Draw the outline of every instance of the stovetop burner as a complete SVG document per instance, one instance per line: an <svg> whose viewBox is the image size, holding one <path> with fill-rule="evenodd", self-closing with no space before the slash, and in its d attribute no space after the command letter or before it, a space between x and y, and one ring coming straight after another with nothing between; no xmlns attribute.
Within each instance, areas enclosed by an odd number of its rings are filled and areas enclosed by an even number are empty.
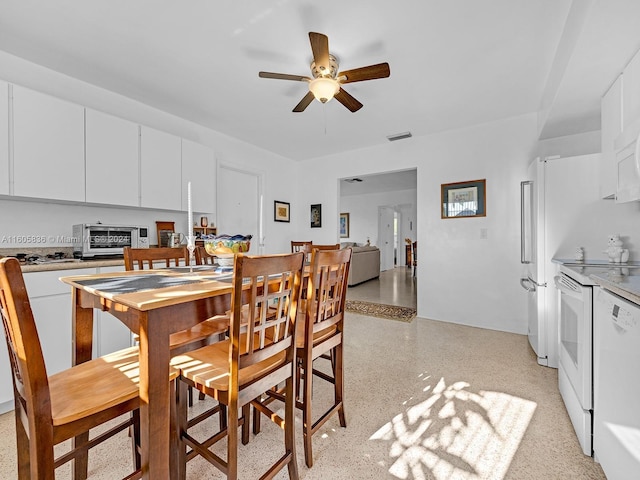
<svg viewBox="0 0 640 480"><path fill-rule="evenodd" d="M53 254L41 255L36 254L18 253L14 255L8 255L8 257L12 257L17 258L20 263L27 265L32 265L37 264L57 262L64 261L72 261L75 259L70 259L66 257L64 252L54 252Z"/></svg>

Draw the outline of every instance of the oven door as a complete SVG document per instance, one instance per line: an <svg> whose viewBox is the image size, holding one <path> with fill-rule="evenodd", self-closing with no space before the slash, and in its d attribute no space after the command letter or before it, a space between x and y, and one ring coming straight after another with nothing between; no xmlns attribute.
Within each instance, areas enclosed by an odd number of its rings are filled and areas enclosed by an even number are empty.
<svg viewBox="0 0 640 480"><path fill-rule="evenodd" d="M592 287L583 285L562 274L554 278L556 286L560 293L559 338L559 363L574 390L583 410L592 410L592 331L593 327L592 308Z"/></svg>

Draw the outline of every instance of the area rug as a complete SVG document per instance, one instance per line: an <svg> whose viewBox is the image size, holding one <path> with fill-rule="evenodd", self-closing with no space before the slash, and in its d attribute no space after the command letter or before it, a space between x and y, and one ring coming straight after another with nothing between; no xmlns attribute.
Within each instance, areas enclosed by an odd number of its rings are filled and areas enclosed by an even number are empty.
<svg viewBox="0 0 640 480"><path fill-rule="evenodd" d="M416 315L416 310L412 308L361 301L351 300L346 300L346 311L359 314L364 315L407 322L411 322Z"/></svg>

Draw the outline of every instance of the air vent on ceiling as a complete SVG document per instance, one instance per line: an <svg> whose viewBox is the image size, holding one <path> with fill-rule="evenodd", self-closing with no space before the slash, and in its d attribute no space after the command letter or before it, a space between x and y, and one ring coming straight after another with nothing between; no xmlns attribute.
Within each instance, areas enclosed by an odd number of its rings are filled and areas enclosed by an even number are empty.
<svg viewBox="0 0 640 480"><path fill-rule="evenodd" d="M345 179L346 182L351 183L358 182L362 182L364 181L360 178L354 177L356 178Z"/></svg>
<svg viewBox="0 0 640 480"><path fill-rule="evenodd" d="M394 141L408 138L412 137L412 136L411 132L405 132L401 133L387 136L388 141Z"/></svg>

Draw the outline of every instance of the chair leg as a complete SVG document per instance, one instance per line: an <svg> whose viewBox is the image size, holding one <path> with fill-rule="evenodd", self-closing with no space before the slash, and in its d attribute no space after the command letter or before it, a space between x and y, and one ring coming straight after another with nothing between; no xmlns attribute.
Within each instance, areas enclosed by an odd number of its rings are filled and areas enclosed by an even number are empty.
<svg viewBox="0 0 640 480"><path fill-rule="evenodd" d="M313 365L308 365L305 361L304 369L302 390L303 440L306 466L310 468L313 466L312 437L313 432L312 429L313 425L312 414L312 401L313 375L312 371Z"/></svg>
<svg viewBox="0 0 640 480"><path fill-rule="evenodd" d="M251 405L252 404L248 403L242 407L242 437L241 437L243 446L249 444L250 430L250 419ZM259 415L259 411L255 413Z"/></svg>
<svg viewBox="0 0 640 480"><path fill-rule="evenodd" d="M335 404L339 405L338 412L339 420L341 427L346 427L346 416L345 416L343 396L344 382L343 355L343 345L341 343L333 349L332 356L335 362L334 367L334 396Z"/></svg>
<svg viewBox="0 0 640 480"><path fill-rule="evenodd" d="M73 461L72 472L72 477L76 480L86 480L88 473L88 449L84 448L85 449L79 450ZM72 445L73 449L80 447L88 442L89 438L89 432L85 432L73 438Z"/></svg>
<svg viewBox="0 0 640 480"><path fill-rule="evenodd" d="M295 420L296 400L295 391L294 393L295 383L293 377L289 377L286 381L285 390L285 422L284 431L285 451L291 453L291 457L288 465L289 479L298 479L298 471L296 450L295 443ZM297 369L294 365L294 374ZM259 415L259 411L255 413Z"/></svg>
<svg viewBox="0 0 640 480"><path fill-rule="evenodd" d="M131 414L133 420L131 440L132 444L133 460L134 469L137 470L141 468L141 462L140 445L141 441L140 418L140 414L139 409L135 409Z"/></svg>
<svg viewBox="0 0 640 480"><path fill-rule="evenodd" d="M185 382L178 380L176 383L176 416L175 420L176 424L177 447L177 451L175 456L177 476L178 480L186 480L186 445L182 440L182 434L187 432L188 416L187 410L188 402L188 393L191 389Z"/></svg>
<svg viewBox="0 0 640 480"><path fill-rule="evenodd" d="M227 430L227 480L237 480L238 476L238 420L239 422L238 413L238 403L236 398L234 401L231 401L227 408L228 423L229 427Z"/></svg>
<svg viewBox="0 0 640 480"><path fill-rule="evenodd" d="M19 417L20 408L16 408L15 413L16 436L18 468L18 480L28 480L31 478L30 469L30 448L29 439L22 422Z"/></svg>

